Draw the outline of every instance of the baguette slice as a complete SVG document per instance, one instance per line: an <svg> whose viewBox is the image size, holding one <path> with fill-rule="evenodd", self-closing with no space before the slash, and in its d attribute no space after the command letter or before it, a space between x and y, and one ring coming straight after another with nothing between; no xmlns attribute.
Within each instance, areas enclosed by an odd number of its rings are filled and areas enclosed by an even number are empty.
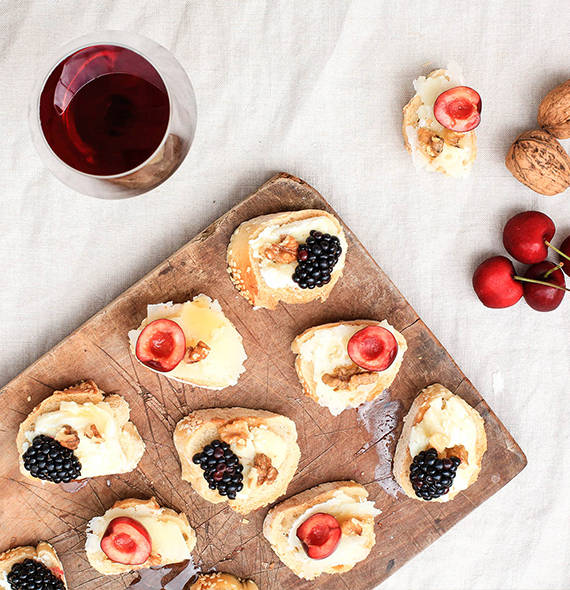
<svg viewBox="0 0 570 590"><path fill-rule="evenodd" d="M308 329L294 339L291 346L292 352L296 354L295 367L305 393L320 405L328 408L333 415L338 415L345 409L357 407L366 402L374 399L392 384L400 368L407 345L405 337L385 321L363 320L355 320L325 324ZM356 366L348 356L347 345L352 335L368 326L380 326L392 332L398 344L398 352L394 361L386 370L379 372L368 372ZM339 379L338 385L327 385L323 380L324 375L334 375L336 368L348 368L348 375L356 374L356 383L352 376L348 381ZM365 383L359 383L358 379L365 374L368 378Z"/></svg>
<svg viewBox="0 0 570 590"><path fill-rule="evenodd" d="M150 567L161 566L184 561L190 558L196 543L196 534L189 524L186 515L167 508L160 507L153 497L149 500L127 499L117 501L103 516L95 517L90 520L87 527L86 553L89 562L93 568L105 575L119 574ZM152 552L147 561L139 565L127 565L111 561L100 548L101 540L110 522L117 517L129 517L141 523L146 529L151 539Z"/></svg>
<svg viewBox="0 0 570 590"><path fill-rule="evenodd" d="M285 493L288 486L296 471L300 456L295 423L287 417L266 411L235 407L196 410L178 423L174 433L174 443L180 458L182 470L182 479L188 481L200 496L211 503L227 502L232 509L242 514L246 514L272 502ZM243 489L233 501L209 488L200 466L193 463L193 456L201 452L205 446L216 439L227 442L243 466ZM272 468L277 469L277 474L270 477ZM259 460L265 455L265 465Z"/></svg>
<svg viewBox="0 0 570 590"><path fill-rule="evenodd" d="M448 69L433 70L427 77L421 76L413 82L417 93L403 109L402 131L406 148L412 155L414 162L418 168L439 172L452 177L463 177L469 173L475 160L477 152L476 135L474 131L459 133L442 127L437 121L433 113L433 105L438 95L453 87L463 85L462 77L457 66L449 66Z"/></svg>
<svg viewBox="0 0 570 590"><path fill-rule="evenodd" d="M410 481L410 466L415 455L431 447L437 449L439 457L458 456L461 462L449 492L429 502L447 502L476 481L481 470L482 458L487 448L487 442L483 419L478 412L463 400L440 384L435 384L426 388L417 396L404 420L403 429L396 448L393 465L393 471L395 478L406 494L416 500L427 501L417 496ZM453 425L454 435L449 430L449 425ZM448 426L446 430L443 426L444 422Z"/></svg>
<svg viewBox="0 0 570 590"><path fill-rule="evenodd" d="M37 435L42 434L58 439L65 447L70 444L63 438L66 425L70 425L73 431L70 436L79 438L74 453L82 465L81 475L78 479L129 472L135 469L144 453L145 445L134 424L129 421L130 411L129 405L123 397L115 394L107 395L91 380L87 380L61 391L56 391L34 408L20 426L17 436L17 445L21 472L24 476L37 481L44 481L32 476L25 468L22 456Z"/></svg>
<svg viewBox="0 0 570 590"><path fill-rule="evenodd" d="M177 304L170 302L147 305L147 316L136 330L131 330L128 334L131 353L140 362L136 354L137 341L143 329L154 320L169 319L177 323L183 329L187 347L193 347L201 342L207 344L208 350L206 357L196 362L187 362L185 357L173 370L166 372L160 372L141 362L145 368L177 381L212 390L220 390L237 384L239 377L245 370L244 363L247 358L242 337L232 323L225 315L218 301L204 294L199 294L189 301Z"/></svg>
<svg viewBox="0 0 570 590"><path fill-rule="evenodd" d="M198 580L191 585L189 590L258 590L258 586L253 581L240 579L231 574L214 572L214 573L203 574L199 576Z"/></svg>
<svg viewBox="0 0 570 590"><path fill-rule="evenodd" d="M12 587L6 578L14 565L22 562L27 559L38 561L51 570L53 574L63 582L65 588L67 589L67 585L63 568L55 550L48 542L40 542L36 547L30 546L22 546L14 548L0 554L0 588L10 589Z"/></svg>
<svg viewBox="0 0 570 590"><path fill-rule="evenodd" d="M364 487L353 481L336 481L322 484L291 497L272 508L264 520L263 533L280 560L300 578L311 580L324 573L333 574L342 573L350 570L359 562L367 557L375 543L374 517L381 512L375 508L373 502L367 500L368 493ZM327 513L335 517L341 526L342 533L340 541L335 551L329 556L323 559L313 559L308 557L296 535L297 528L314 513Z"/></svg>
<svg viewBox="0 0 570 590"><path fill-rule="evenodd" d="M289 304L307 303L319 298L323 303L329 296L334 286L342 275L346 257L347 243L343 230L338 220L327 211L306 209L299 211L289 211L257 217L243 223L236 229L231 237L227 252L227 261L230 278L240 293L253 307L274 309L280 301ZM297 261L286 263L271 262L265 255L266 249L286 236L292 236L299 244L305 242L312 229L338 236L343 251L333 269L329 283L313 289L301 289L291 279Z"/></svg>

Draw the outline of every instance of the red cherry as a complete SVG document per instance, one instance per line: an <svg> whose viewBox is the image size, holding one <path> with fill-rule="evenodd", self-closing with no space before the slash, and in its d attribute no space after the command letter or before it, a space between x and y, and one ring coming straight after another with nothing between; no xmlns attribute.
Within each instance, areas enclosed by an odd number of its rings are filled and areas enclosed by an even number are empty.
<svg viewBox="0 0 570 590"><path fill-rule="evenodd" d="M570 236L568 236L561 245L559 249L559 260L565 263L562 269L569 277L570 275Z"/></svg>
<svg viewBox="0 0 570 590"><path fill-rule="evenodd" d="M511 261L503 256L495 256L484 261L477 268L473 276L473 287L477 295L484 305L491 308L503 308L511 306L518 302L521 298L523 294L523 286L515 279L516 273L514 267Z"/></svg>
<svg viewBox="0 0 570 590"><path fill-rule="evenodd" d="M339 523L335 517L329 514L323 513L316 513L310 517L298 527L296 534L303 546L308 556L313 559L323 559L331 555L335 550L339 544L342 533Z"/></svg>
<svg viewBox="0 0 570 590"><path fill-rule="evenodd" d="M167 319L159 319L150 323L143 329L138 338L136 345L136 356L142 363L155 370L163 372L167 372L173 370L182 360L186 351L186 342L184 333L181 327L174 321Z"/></svg>
<svg viewBox="0 0 570 590"><path fill-rule="evenodd" d="M548 246L555 232L555 225L551 218L539 211L528 211L517 214L506 223L503 232L503 242L506 249L515 259L526 264L535 264L546 259L548 255Z"/></svg>
<svg viewBox="0 0 570 590"><path fill-rule="evenodd" d="M480 95L472 88L465 86L457 86L446 91L439 95L434 104L434 115L438 122L444 127L451 130L459 132L467 132L476 128L480 124L481 116L482 104Z"/></svg>
<svg viewBox="0 0 570 590"><path fill-rule="evenodd" d="M382 371L387 369L394 361L397 355L398 349L398 344L392 332L380 326L369 326L358 331L350 338L347 348L348 354L352 361L359 366L369 371Z"/></svg>
<svg viewBox="0 0 570 590"><path fill-rule="evenodd" d="M112 562L128 565L139 565L145 563L149 557L152 549L150 536L146 529L140 522L128 517L119 517L112 520L109 524L100 542L101 549Z"/></svg>
<svg viewBox="0 0 570 590"><path fill-rule="evenodd" d="M523 283L524 295L525 300L529 306L538 311L546 312L556 309L560 304L566 292L563 290L541 284L526 282ZM565 288L565 281L563 273L558 266L549 261L543 261L528 268L525 274L525 278L543 281L561 287Z"/></svg>

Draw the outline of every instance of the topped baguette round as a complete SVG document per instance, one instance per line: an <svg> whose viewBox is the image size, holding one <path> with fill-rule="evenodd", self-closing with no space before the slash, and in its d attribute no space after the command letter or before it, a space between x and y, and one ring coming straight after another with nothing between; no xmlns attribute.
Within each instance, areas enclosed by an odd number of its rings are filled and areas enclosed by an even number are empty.
<svg viewBox="0 0 570 590"><path fill-rule="evenodd" d="M63 567L54 548L48 542L40 542L36 547L32 546L24 546L16 547L0 554L0 583L4 576L7 576L16 564L22 564L27 560L32 560L41 564L45 567L60 584L51 585L54 588L67 588Z"/></svg>
<svg viewBox="0 0 570 590"><path fill-rule="evenodd" d="M30 437L35 434L36 421L46 414L59 411L63 402L73 402L78 405L87 404L104 404L108 410L109 418L115 421L118 430L117 443L124 456L124 460L121 466L121 471L104 473L97 473L97 476L129 472L135 469L145 451L145 445L135 425L129 421L130 411L128 403L122 396L115 394L106 394L91 380L86 380L60 391L56 391L33 409L28 416L21 424L18 431L16 442L20 459L20 471L26 478L37 479L25 466L23 455L31 446ZM84 433L78 433L79 443L74 453L78 455L85 437ZM84 466L82 462L82 470L78 478L95 476L85 475Z"/></svg>
<svg viewBox="0 0 570 590"><path fill-rule="evenodd" d="M181 478L190 483L196 492L208 502L215 503L227 502L232 509L242 514L246 514L272 502L285 493L298 465L300 454L295 423L287 417L267 411L235 407L196 410L180 421L174 430L174 443L180 459L182 471ZM230 432L232 442L231 447L243 466L243 487L233 500L223 496L216 490L212 489L204 477L201 465L192 459L214 440L224 440L220 432ZM268 466L275 467L277 472L271 480L259 482L260 468L255 467L255 458L259 454L272 454L271 450L264 448L257 448L251 439L245 440L246 436L255 437L252 432L256 427L268 432L273 441L279 445L278 452L282 454L282 464L273 466L270 460ZM262 441L269 437L260 435Z"/></svg>
<svg viewBox="0 0 570 590"><path fill-rule="evenodd" d="M337 481L320 484L293 496L278 504L269 511L263 523L263 533L280 560L300 578L311 580L323 574L335 574L349 571L360 561L366 558L375 543L374 518L380 511L375 508L372 502L367 500L368 492L363 486L353 481ZM315 511L329 513L337 519L343 532L342 536L349 535L358 540L360 551L355 555L352 549L350 557L343 553L342 541L332 555L324 559L312 559L302 550L291 545L289 537L295 537L299 521L304 515ZM330 558L336 559L332 564Z"/></svg>
<svg viewBox="0 0 570 590"><path fill-rule="evenodd" d="M417 92L412 99L404 106L403 113L402 132L406 149L412 156L418 168L424 168L450 176L462 176L468 173L476 159L477 149L476 135L474 131L462 133L456 132L443 128L439 123L435 126L439 129L435 133L421 118L418 111L424 104L422 97ZM445 144L455 148L459 148L465 153L461 165L461 169L453 170L441 152ZM449 79L450 73L445 69L439 69L431 72L426 79L436 79L440 78Z"/></svg>
<svg viewBox="0 0 570 590"><path fill-rule="evenodd" d="M273 309L281 302L291 304L306 303L315 299L326 300L343 272L347 247L346 239L340 222L331 214L325 211L316 209L307 209L298 211L289 211L260 216L246 221L239 225L231 237L227 252L227 269L232 281L242 296L254 307ZM328 232L339 238L341 253L330 274L330 281L322 286L309 289L301 288L291 280L292 285L274 288L268 285L262 275L259 260L260 254L252 249L252 242L267 228L284 226L291 223L326 216L335 232ZM310 238L310 227L304 239Z"/></svg>
<svg viewBox="0 0 570 590"><path fill-rule="evenodd" d="M453 499L460 491L452 485L448 493L429 500L418 497L410 480L410 469L414 459L410 452L410 442L413 427L422 421L423 414L436 399L448 400L453 399L457 401L475 430L475 443L473 449L463 451L470 469L470 475L466 487L472 485L477 479L481 469L482 459L487 447L487 439L483 419L478 412L460 397L456 395L440 384L433 384L425 389L417 396L404 420L402 432L397 444L393 464L393 475L407 496L419 501L446 502ZM447 449L450 457L457 455L458 450L454 447ZM422 451L428 449L431 445L427 443ZM461 458L461 464L465 464L464 458Z"/></svg>

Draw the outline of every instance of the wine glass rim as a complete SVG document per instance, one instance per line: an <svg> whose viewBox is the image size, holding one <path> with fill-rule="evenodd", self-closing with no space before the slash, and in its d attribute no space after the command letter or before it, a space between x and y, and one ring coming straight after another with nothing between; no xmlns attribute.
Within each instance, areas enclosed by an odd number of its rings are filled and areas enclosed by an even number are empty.
<svg viewBox="0 0 570 590"><path fill-rule="evenodd" d="M35 117L43 142L53 156L62 164L71 171L88 178L107 180L118 179L135 173L152 161L164 146L170 133L173 113L171 92L168 84L155 63L138 49L122 41L110 40L105 42L104 38L97 41L87 41L87 38L103 36L110 33L137 37L158 46L167 51L164 47L152 40L136 33L116 30L107 30L84 35L73 40L64 45L61 49L73 45L73 47L58 57L56 63L50 67L39 87L40 91L36 92ZM101 45L110 45L125 48L139 55L153 67L159 76L166 90L169 103L169 118L164 134L159 144L149 157L137 166L126 171L110 175L99 175L87 173L77 169L70 165L57 155L47 140L43 131L40 115L40 104L42 92L49 78L53 72L63 61L76 52L86 48ZM79 43L84 39L84 43Z"/></svg>

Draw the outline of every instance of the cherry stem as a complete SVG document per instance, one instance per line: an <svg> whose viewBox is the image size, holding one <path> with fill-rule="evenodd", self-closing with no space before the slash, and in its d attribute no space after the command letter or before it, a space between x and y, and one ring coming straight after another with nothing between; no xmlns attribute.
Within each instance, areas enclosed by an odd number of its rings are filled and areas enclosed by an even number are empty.
<svg viewBox="0 0 570 590"><path fill-rule="evenodd" d="M564 266L564 262L560 262L559 264L553 267L547 271L544 275L544 277L545 279L549 277L554 271L559 270Z"/></svg>
<svg viewBox="0 0 570 590"><path fill-rule="evenodd" d="M552 245L549 241L545 240L544 242L547 246L548 247L552 249L556 252L561 256L567 260L570 261L570 256L567 255L559 249Z"/></svg>
<svg viewBox="0 0 570 590"><path fill-rule="evenodd" d="M529 283L538 284L556 289L565 291L570 292L570 289L560 286L554 284L549 282L532 279L515 275L512 277L516 280Z"/></svg>

